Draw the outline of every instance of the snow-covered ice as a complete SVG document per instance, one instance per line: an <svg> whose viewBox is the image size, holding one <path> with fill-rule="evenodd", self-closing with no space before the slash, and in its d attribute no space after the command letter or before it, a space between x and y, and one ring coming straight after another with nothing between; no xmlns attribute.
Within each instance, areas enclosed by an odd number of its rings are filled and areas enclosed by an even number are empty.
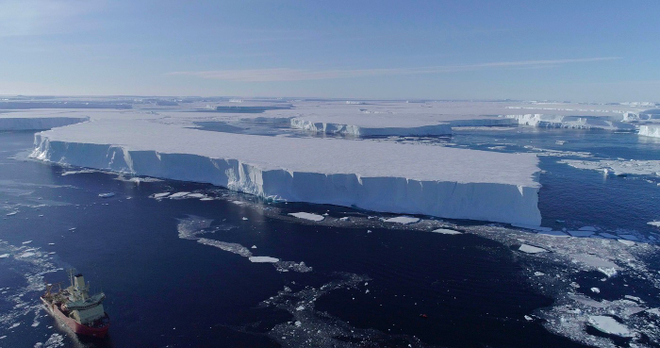
<svg viewBox="0 0 660 348"><path fill-rule="evenodd" d="M250 258L249 256L249 261L255 263L276 263L281 260L277 258L266 256L251 256Z"/></svg>
<svg viewBox="0 0 660 348"><path fill-rule="evenodd" d="M399 217L387 218L382 218L381 220L385 222L403 224L405 225L419 222L420 220L419 218L407 216L397 216Z"/></svg>
<svg viewBox="0 0 660 348"><path fill-rule="evenodd" d="M443 228L439 228L434 230L431 232L437 233L449 235L457 235L462 234L464 233L455 230Z"/></svg>
<svg viewBox="0 0 660 348"><path fill-rule="evenodd" d="M531 254L535 254L548 252L548 250L538 247L526 244L522 244L519 248L518 250L525 253Z"/></svg>
<svg viewBox="0 0 660 348"><path fill-rule="evenodd" d="M324 220L324 216L323 216L316 214L304 212L298 212L294 213L289 213L288 215L301 219L318 222Z"/></svg>
<svg viewBox="0 0 660 348"><path fill-rule="evenodd" d="M631 331L624 325L620 323L611 316L599 315L589 317L589 322L591 326L600 331L604 333L624 337L632 337L633 335Z"/></svg>

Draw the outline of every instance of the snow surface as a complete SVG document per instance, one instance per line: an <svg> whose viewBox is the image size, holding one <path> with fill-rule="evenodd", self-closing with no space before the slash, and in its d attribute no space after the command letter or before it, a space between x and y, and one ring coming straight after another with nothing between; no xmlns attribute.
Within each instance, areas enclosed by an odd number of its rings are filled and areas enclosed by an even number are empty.
<svg viewBox="0 0 660 348"><path fill-rule="evenodd" d="M357 207L377 211L429 215L441 217L539 225L541 216L538 207L538 160L534 154L511 154L422 145L336 139L275 137L215 132L186 128L191 123L182 116L159 118L155 115L123 112L100 112L88 122L50 130L35 134L36 149L31 156L38 159L72 165L162 178L209 183L260 196L286 200Z"/></svg>

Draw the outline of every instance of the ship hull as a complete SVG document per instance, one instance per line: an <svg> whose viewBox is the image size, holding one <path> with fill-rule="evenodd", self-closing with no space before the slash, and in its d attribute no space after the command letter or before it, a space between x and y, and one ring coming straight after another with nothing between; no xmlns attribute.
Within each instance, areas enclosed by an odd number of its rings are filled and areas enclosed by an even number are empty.
<svg viewBox="0 0 660 348"><path fill-rule="evenodd" d="M41 298L42 301L46 306L49 312L57 319L64 323L75 333L79 335L89 336L99 338L105 337L108 331L109 327L109 323L102 327L92 327L83 325L72 319L68 317L59 309L57 305L49 302L43 298Z"/></svg>

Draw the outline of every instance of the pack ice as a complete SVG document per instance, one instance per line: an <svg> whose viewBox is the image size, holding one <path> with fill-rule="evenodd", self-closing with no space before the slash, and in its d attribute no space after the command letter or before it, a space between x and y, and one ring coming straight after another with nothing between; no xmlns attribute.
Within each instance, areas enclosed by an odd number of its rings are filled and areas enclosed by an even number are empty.
<svg viewBox="0 0 660 348"><path fill-rule="evenodd" d="M102 113L88 122L36 133L33 158L71 165L155 177L208 183L260 196L295 201L357 207L369 210L521 224L539 226L541 218L537 205L539 185L536 178L539 171L537 157L532 154L511 154L432 146L338 139L275 137L215 132L190 128L190 118L215 117L213 113L203 113L169 116L124 111Z"/></svg>

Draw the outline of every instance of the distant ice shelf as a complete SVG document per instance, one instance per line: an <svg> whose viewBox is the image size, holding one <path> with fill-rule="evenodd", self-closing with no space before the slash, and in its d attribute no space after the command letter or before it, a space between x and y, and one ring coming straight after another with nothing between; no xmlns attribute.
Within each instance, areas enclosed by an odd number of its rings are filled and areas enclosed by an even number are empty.
<svg viewBox="0 0 660 348"><path fill-rule="evenodd" d="M350 206L376 211L532 225L540 225L541 217L538 207L538 158L532 154L509 154L433 146L333 139L273 137L211 132L189 128L177 123L173 124L144 119L133 119L124 114L116 119L108 117L90 122L50 130L35 134L35 149L31 157L63 164L155 177L207 183L260 196L292 201Z"/></svg>
<svg viewBox="0 0 660 348"><path fill-rule="evenodd" d="M65 126L82 122L88 121L90 117L13 117L12 113L0 115L0 131L15 131L38 130L47 130L52 128Z"/></svg>
<svg viewBox="0 0 660 348"><path fill-rule="evenodd" d="M616 120L612 117L598 116L570 116L546 114L523 114L519 115L506 115L503 117L517 120L518 124L542 128L561 128L584 129L593 129L616 130L633 131L636 129L634 125Z"/></svg>
<svg viewBox="0 0 660 348"><path fill-rule="evenodd" d="M408 127L372 127L362 126L355 124L346 124L326 122L316 122L300 118L291 118L291 124L292 128L314 132L328 134L334 134L349 135L359 137L388 136L428 136L451 135L453 130L450 125L446 123L442 123L433 125L428 125Z"/></svg>

